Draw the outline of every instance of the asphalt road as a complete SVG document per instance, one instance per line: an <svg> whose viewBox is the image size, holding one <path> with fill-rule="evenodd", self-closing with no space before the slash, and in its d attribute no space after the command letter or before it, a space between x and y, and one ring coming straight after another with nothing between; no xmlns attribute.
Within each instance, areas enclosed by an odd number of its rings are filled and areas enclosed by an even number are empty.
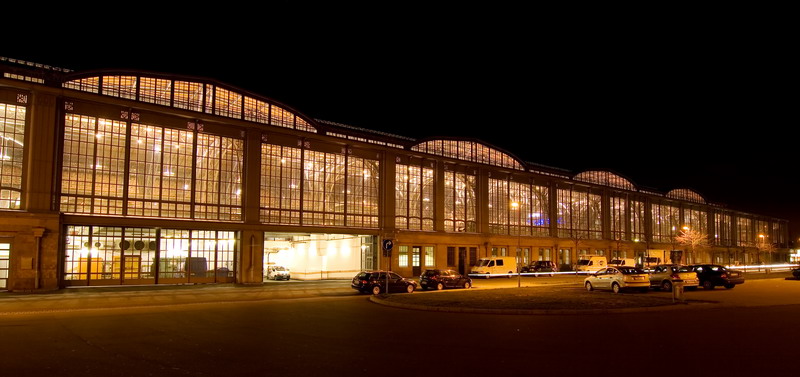
<svg viewBox="0 0 800 377"><path fill-rule="evenodd" d="M733 290L696 291L689 294L706 295L728 303L715 308L657 312L595 315L535 316L443 313L390 308L370 303L366 296L347 294L301 298L273 297L257 300L151 306L0 315L0 376L423 376L434 375L477 376L496 375L607 376L616 374L652 376L698 375L783 376L795 372L800 308L800 281L771 280L749 282Z"/></svg>

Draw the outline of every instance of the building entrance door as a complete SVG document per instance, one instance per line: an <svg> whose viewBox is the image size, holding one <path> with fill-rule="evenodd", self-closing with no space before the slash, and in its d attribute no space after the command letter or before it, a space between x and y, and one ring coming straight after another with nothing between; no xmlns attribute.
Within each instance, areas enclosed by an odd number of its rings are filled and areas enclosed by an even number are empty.
<svg viewBox="0 0 800 377"><path fill-rule="evenodd" d="M460 274L465 275L468 273L467 268L467 248L465 247L459 247L458 256L458 270Z"/></svg>
<svg viewBox="0 0 800 377"><path fill-rule="evenodd" d="M9 274L10 252L11 244L7 242L0 242L0 291L9 289L7 287L8 276Z"/></svg>
<svg viewBox="0 0 800 377"><path fill-rule="evenodd" d="M421 256L422 246L412 246L412 272L413 276L420 276L422 272L421 269Z"/></svg>

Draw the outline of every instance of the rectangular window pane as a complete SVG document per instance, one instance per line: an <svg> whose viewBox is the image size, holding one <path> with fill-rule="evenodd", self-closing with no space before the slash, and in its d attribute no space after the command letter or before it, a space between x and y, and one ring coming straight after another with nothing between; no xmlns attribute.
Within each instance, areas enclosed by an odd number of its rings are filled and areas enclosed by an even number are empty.
<svg viewBox="0 0 800 377"><path fill-rule="evenodd" d="M301 149L267 144L262 144L261 153L261 198L260 202L261 214L260 218L263 223L300 225L300 217L301 177L302 172L301 165Z"/></svg>
<svg viewBox="0 0 800 377"><path fill-rule="evenodd" d="M24 144L26 107L0 103L0 209L20 209L20 201L23 173Z"/></svg>

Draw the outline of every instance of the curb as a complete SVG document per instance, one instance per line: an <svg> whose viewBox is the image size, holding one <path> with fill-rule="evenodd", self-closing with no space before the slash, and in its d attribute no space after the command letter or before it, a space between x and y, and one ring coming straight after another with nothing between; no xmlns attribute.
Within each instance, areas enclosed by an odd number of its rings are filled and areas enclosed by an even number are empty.
<svg viewBox="0 0 800 377"><path fill-rule="evenodd" d="M438 312L461 313L486 314L529 315L573 315L596 314L636 313L645 312L652 312L693 309L706 309L725 306L715 302L685 303L674 303L656 306L628 308L606 309L494 309L455 307L440 307L424 305L410 304L391 302L379 296L372 295L369 300L373 303L390 307L405 309Z"/></svg>

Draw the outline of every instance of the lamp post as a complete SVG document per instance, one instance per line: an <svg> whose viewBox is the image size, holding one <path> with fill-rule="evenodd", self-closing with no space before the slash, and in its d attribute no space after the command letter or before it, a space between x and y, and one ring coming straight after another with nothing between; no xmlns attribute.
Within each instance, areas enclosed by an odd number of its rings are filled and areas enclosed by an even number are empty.
<svg viewBox="0 0 800 377"><path fill-rule="evenodd" d="M521 257L520 259L521 247L521 230L517 228L518 243L516 259L517 261L516 265L516 269L518 280L518 288L522 287L521 286L521 280L520 265ZM515 201L511 201L511 210L519 210L519 203ZM519 214L517 214L517 222L519 226Z"/></svg>

